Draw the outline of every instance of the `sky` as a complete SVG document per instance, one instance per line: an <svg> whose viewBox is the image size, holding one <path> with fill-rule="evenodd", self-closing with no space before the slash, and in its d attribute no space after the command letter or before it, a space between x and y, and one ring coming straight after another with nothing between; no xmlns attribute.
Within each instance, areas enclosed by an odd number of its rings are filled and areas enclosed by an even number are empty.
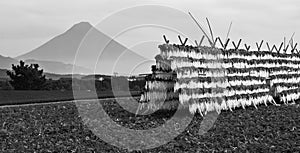
<svg viewBox="0 0 300 153"><path fill-rule="evenodd" d="M101 31L115 39L125 46L145 56L153 56L158 53L157 44L163 43L162 35L165 34L172 43L179 43L177 36L180 32L184 40L185 37L189 38L188 44L194 45L194 40L200 40L203 34L187 14L190 11L204 28L208 31L205 18L208 17L213 29L214 36L220 36L224 41L231 21L233 24L229 36L232 40L237 41L242 38L243 42L255 47L255 43L263 40L267 41L271 44L278 44L282 42L284 37L290 38L295 31L294 41L299 42L300 28L300 0L201 0L166 0L162 1L156 0L63 0L1 0L0 3L0 55L14 57L23 54L32 50L46 42L52 38L66 31L75 24L83 21L89 22Z"/></svg>

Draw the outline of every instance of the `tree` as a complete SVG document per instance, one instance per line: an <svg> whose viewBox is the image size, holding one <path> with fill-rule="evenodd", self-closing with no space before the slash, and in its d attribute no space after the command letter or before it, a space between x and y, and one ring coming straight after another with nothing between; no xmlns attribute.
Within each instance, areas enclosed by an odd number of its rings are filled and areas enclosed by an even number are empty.
<svg viewBox="0 0 300 153"><path fill-rule="evenodd" d="M25 65L25 62L21 61L20 60L20 65L12 65L12 71L7 71L7 75L11 78L10 83L14 88L16 90L41 90L46 82L45 74L44 76L43 73L43 69L39 70L39 65L37 64Z"/></svg>

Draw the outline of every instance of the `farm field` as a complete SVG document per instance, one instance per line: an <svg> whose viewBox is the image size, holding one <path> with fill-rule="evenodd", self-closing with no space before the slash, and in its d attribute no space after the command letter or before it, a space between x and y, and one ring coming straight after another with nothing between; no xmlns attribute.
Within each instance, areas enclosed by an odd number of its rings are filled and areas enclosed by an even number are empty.
<svg viewBox="0 0 300 153"><path fill-rule="evenodd" d="M7 90L0 90L0 106L3 105L11 105L39 103L48 102L64 101L73 100L74 98L73 91L27 91ZM106 98L122 96L127 96L130 94L127 92L119 92L113 93L110 91L101 91L97 93L98 98ZM86 99L95 98L95 96L92 92L84 91L79 91L76 93L78 98L79 96L81 100L82 99ZM131 91L131 96L136 96L140 94L140 92L136 91Z"/></svg>
<svg viewBox="0 0 300 153"><path fill-rule="evenodd" d="M233 112L227 111L223 111L218 117L214 125L208 132L203 135L199 135L200 122L204 119L199 115L195 115L192 121L183 133L170 142L157 148L143 151L148 153L165 152L250 152L300 152L300 112L299 101L296 105L267 106L261 106L257 109L250 107L244 110L239 108ZM6 153L25 152L123 152L128 152L128 150L118 148L106 143L92 133L83 122L74 102L52 103L54 104L4 107L0 107L0 152ZM94 102L99 102L114 121L123 126L131 128L148 129L162 124L165 120L169 119L173 112L166 112L160 111L153 114L155 115L139 116L135 116L121 109L115 102L115 100L100 100Z"/></svg>

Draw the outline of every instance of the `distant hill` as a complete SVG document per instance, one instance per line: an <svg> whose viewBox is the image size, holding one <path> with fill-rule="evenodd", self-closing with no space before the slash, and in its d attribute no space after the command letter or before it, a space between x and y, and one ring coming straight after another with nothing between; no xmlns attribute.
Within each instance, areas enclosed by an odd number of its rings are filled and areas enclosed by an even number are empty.
<svg viewBox="0 0 300 153"><path fill-rule="evenodd" d="M111 79L112 76L108 75L102 75L99 74L95 75L88 75L81 78L81 79L86 80L99 80L100 78L105 79Z"/></svg>
<svg viewBox="0 0 300 153"><path fill-rule="evenodd" d="M31 60L25 60L25 63L30 64L39 64L40 67L46 72L58 74L72 74L73 66L72 64L66 64L61 62L45 61L34 60L30 59ZM88 69L83 67L77 66L76 65L77 72L78 70L81 74L82 73L86 74L91 72L92 71Z"/></svg>
<svg viewBox="0 0 300 153"><path fill-rule="evenodd" d="M47 61L33 60L25 60L25 63L28 64L39 64L40 68L44 69L44 73L45 72L60 74L72 74L73 66L72 64L67 64L60 62ZM13 63L14 64L19 64L19 61L13 58L9 57L5 57L0 55L0 69L11 69ZM83 67L77 66L75 66L75 70L76 69L78 73L89 73L92 71L88 69Z"/></svg>
<svg viewBox="0 0 300 153"><path fill-rule="evenodd" d="M64 75L49 73L45 73L47 79L58 80L62 78L75 78L80 79L86 75L74 74L64 74Z"/></svg>
<svg viewBox="0 0 300 153"><path fill-rule="evenodd" d="M91 69L96 73L112 75L114 71L123 74L127 74L131 72L135 66L136 66L148 60L147 59L128 49L119 43L113 40L109 37L95 28L90 24L86 22L83 22L76 24L64 33L55 37L39 47L27 53L15 58L21 60L33 59L43 61L53 61L67 63L74 63L75 57L78 56L75 65ZM145 69L149 69L150 65L145 65ZM76 72L80 71L80 67L78 70L76 68ZM100 54L101 55L99 60L97 60Z"/></svg>
<svg viewBox="0 0 300 153"><path fill-rule="evenodd" d="M10 69L12 66L12 64L17 64L18 62L19 61L10 57L5 57L0 55L0 69Z"/></svg>
<svg viewBox="0 0 300 153"><path fill-rule="evenodd" d="M59 74L49 73L45 72L47 73L44 73L47 79L57 80L61 78L70 78L74 77L75 78L80 79L86 75L75 74L71 75L73 74L67 74L63 75ZM7 69L0 69L0 81L7 80L9 80L9 76L7 76L6 71L7 73Z"/></svg>

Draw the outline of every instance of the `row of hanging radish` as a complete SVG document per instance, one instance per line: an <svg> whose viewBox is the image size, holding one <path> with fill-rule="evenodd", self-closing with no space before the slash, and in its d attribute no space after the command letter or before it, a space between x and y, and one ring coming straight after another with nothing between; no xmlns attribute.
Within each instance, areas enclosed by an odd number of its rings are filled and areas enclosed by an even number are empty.
<svg viewBox="0 0 300 153"><path fill-rule="evenodd" d="M300 97L300 56L297 54L286 54L262 51L228 50L224 50L216 48L206 47L198 47L164 44L159 46L161 53L155 57L156 61L156 70L147 81L146 87L147 91L142 95L141 100L145 102L154 101L171 101L177 98L183 107L188 107L191 113L195 113L197 111L201 114L205 114L210 111L232 110L238 107L244 107L252 105L256 107L261 104L275 103L273 98L276 94L285 103L296 100ZM167 74L166 79L163 74ZM275 88L275 93L271 91ZM152 107L156 104L152 102Z"/></svg>

